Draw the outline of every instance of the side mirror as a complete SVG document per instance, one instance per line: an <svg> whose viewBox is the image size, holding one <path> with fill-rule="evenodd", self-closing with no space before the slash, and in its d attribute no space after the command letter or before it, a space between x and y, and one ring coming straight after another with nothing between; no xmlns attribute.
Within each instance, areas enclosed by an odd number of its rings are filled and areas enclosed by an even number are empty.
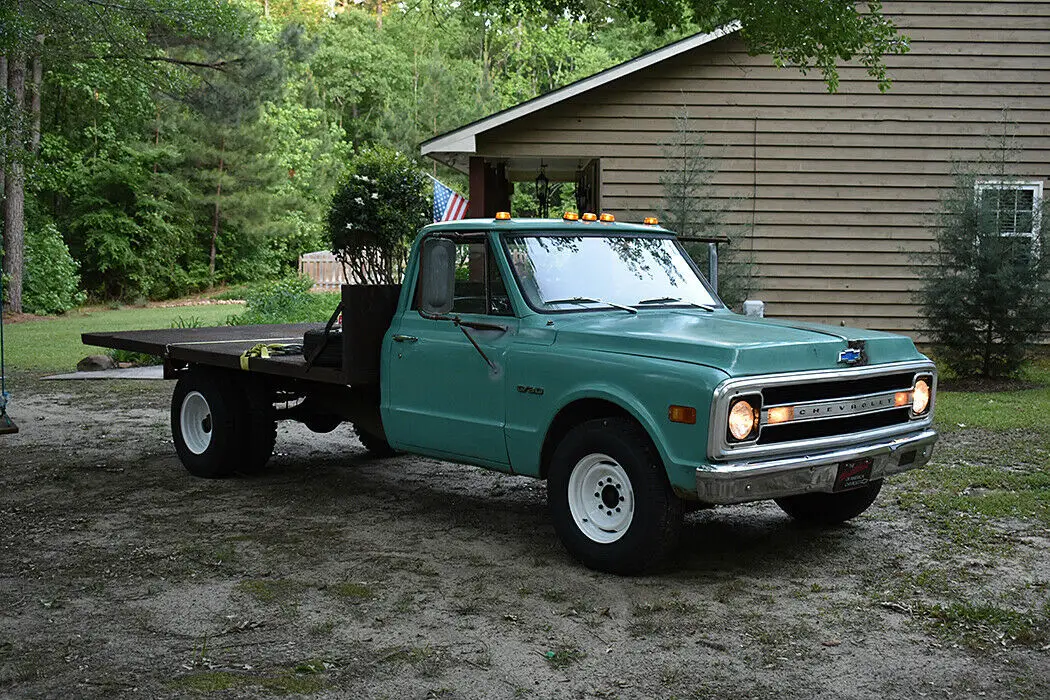
<svg viewBox="0 0 1050 700"><path fill-rule="evenodd" d="M427 238L422 245L420 284L420 310L426 315L443 315L451 311L453 304L455 273L455 243L451 240L443 238Z"/></svg>

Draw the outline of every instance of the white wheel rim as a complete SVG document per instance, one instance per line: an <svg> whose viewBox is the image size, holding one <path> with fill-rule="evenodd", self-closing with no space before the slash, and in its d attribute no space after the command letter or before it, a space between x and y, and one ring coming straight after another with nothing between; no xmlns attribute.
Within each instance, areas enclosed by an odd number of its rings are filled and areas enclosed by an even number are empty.
<svg viewBox="0 0 1050 700"><path fill-rule="evenodd" d="M592 541L605 544L617 541L627 532L633 519L634 501L633 489L629 477L617 461L606 455L596 453L585 456L574 467L569 480L568 491L568 503L571 514L579 530Z"/></svg>
<svg viewBox="0 0 1050 700"><path fill-rule="evenodd" d="M209 446L212 438L212 418L209 404L201 393L195 391L187 394L183 400L180 412L180 427L183 441L191 453L198 455L203 454Z"/></svg>

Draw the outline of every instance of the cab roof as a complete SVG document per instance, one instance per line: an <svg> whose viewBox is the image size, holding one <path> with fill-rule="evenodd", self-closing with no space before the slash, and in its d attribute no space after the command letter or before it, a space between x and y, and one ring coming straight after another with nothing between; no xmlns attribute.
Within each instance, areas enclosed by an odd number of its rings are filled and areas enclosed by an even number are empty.
<svg viewBox="0 0 1050 700"><path fill-rule="evenodd" d="M561 219L523 218L500 219L488 218L475 218L433 223L424 227L423 232L429 233L443 231L539 231L560 233L595 234L601 233L618 234L627 233L657 237L668 237L676 234L658 225L649 225L630 223L594 221L569 221Z"/></svg>

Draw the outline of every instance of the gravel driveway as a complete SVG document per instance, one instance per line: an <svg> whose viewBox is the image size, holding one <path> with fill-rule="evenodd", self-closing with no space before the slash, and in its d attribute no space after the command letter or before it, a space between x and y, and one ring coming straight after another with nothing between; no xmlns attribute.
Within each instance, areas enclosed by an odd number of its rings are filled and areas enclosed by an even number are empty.
<svg viewBox="0 0 1050 700"><path fill-rule="evenodd" d="M0 694L28 697L149 697L294 695L357 698L1049 698L1050 648L1047 631L1050 538L1045 528L1025 520L975 523L968 531L907 504L928 485L903 477L886 487L875 507L847 526L825 531L801 529L769 503L707 510L688 515L678 562L658 577L622 578L590 572L567 557L547 518L545 483L412 456L371 461L345 425L325 436L282 423L270 471L262 477L211 481L192 478L179 465L169 438L167 402L173 385L165 382L44 382L22 375L15 410L23 432L0 441ZM944 461L981 435L963 432L945 438L934 459Z"/></svg>

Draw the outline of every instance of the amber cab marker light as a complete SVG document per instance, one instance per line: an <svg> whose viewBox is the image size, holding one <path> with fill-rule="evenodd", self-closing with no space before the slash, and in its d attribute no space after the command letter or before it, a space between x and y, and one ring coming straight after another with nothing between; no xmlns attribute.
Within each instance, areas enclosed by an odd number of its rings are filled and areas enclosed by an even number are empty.
<svg viewBox="0 0 1050 700"><path fill-rule="evenodd" d="M668 417L671 422L687 424L691 425L696 423L696 409L692 407L677 405L670 405L668 412Z"/></svg>
<svg viewBox="0 0 1050 700"><path fill-rule="evenodd" d="M793 406L782 406L768 409L767 416L767 423L771 425L783 423L792 421L794 418L794 410Z"/></svg>
<svg viewBox="0 0 1050 700"><path fill-rule="evenodd" d="M615 220L614 215L607 213L602 213L599 218L601 222L614 222Z"/></svg>
<svg viewBox="0 0 1050 700"><path fill-rule="evenodd" d="M563 215L563 220L570 221L575 221L579 220L579 215L575 212L570 211L566 211Z"/></svg>
<svg viewBox="0 0 1050 700"><path fill-rule="evenodd" d="M657 225L660 223L656 217L646 217L642 220L644 225Z"/></svg>
<svg viewBox="0 0 1050 700"><path fill-rule="evenodd" d="M582 216L582 220L586 222L597 221L597 216L593 213L584 213Z"/></svg>
<svg viewBox="0 0 1050 700"><path fill-rule="evenodd" d="M495 218L497 220L509 220L511 217L510 213L501 211L496 213Z"/></svg>

